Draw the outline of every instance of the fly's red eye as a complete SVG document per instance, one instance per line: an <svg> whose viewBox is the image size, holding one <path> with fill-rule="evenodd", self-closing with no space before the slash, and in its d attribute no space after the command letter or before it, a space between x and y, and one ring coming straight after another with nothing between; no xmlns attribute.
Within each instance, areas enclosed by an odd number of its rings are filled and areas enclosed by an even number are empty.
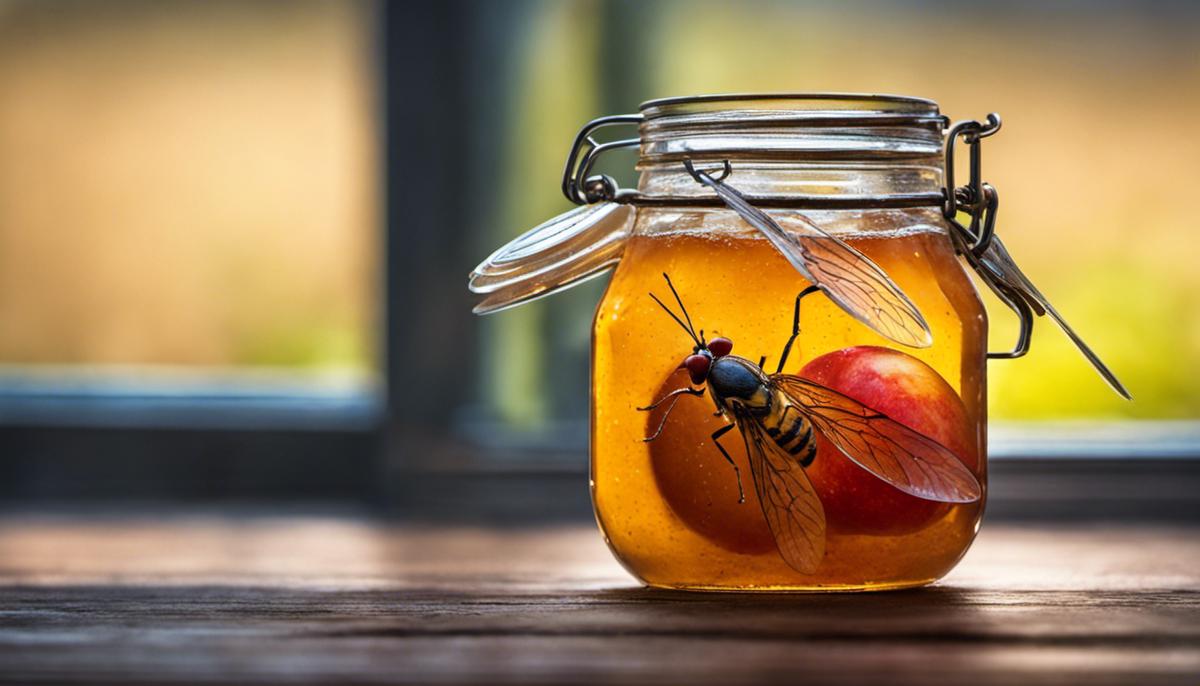
<svg viewBox="0 0 1200 686"><path fill-rule="evenodd" d="M730 354L733 347L733 343L729 338L719 337L709 341L707 347L714 357L723 357Z"/></svg>
<svg viewBox="0 0 1200 686"><path fill-rule="evenodd" d="M683 365L688 371L693 384L700 384L704 382L707 377L711 363L710 359L707 355L695 354L687 357L684 361Z"/></svg>

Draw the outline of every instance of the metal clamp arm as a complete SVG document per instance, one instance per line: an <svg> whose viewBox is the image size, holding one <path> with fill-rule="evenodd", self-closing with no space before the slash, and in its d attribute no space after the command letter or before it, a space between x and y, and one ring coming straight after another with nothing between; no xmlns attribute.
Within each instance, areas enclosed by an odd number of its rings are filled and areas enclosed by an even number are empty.
<svg viewBox="0 0 1200 686"><path fill-rule="evenodd" d="M564 169L561 187L564 196L574 204L583 205L605 200L612 200L616 195L618 190L615 180L605 174L593 177L588 176L598 157L606 151L619 148L633 147L640 144L640 138L625 139L603 143L597 142L591 135L601 128L618 125L639 125L644 118L639 113L601 117L586 124L578 133L573 143Z"/></svg>

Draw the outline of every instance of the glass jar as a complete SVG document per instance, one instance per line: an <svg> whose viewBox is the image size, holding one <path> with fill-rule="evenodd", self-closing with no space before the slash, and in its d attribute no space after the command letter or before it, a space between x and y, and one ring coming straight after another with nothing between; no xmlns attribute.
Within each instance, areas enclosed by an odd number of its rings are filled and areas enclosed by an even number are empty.
<svg viewBox="0 0 1200 686"><path fill-rule="evenodd" d="M581 207L532 230L492 255L472 273L471 289L486 296L475 311L489 313L553 292L616 266L593 323L591 490L596 518L613 553L632 574L649 586L704 590L868 590L923 586L945 575L967 551L978 529L986 497L986 359L1024 354L1034 313L1051 315L1120 394L1124 389L1021 273L992 232L998 196L980 177L980 141L999 129L999 117L949 125L931 100L892 96L815 94L708 96L650 101L635 115L601 118L581 130L568 159L562 191ZM1021 319L1021 335L1013 352L987 353L987 315L960 256ZM610 177L589 174L601 152L636 145L640 149L638 189L621 191ZM638 124L639 137L598 144L592 134L605 126ZM954 183L955 141L970 148L970 181L961 188ZM970 229L957 222L962 211L970 215Z"/></svg>
<svg viewBox="0 0 1200 686"><path fill-rule="evenodd" d="M670 299L662 274L668 273L697 329L732 339L736 353L754 360L765 354L771 372L792 332L793 302L809 282L753 227L728 207L642 206L594 321L592 392L592 493L596 517L612 550L630 572L649 585L675 588L800 590L894 588L927 584L946 574L967 550L978 528L984 500L958 504L931 502L896 490L824 445L806 471L822 500L826 518L825 554L819 568L806 575L782 559L753 491L740 504L734 474L710 437L726 423L706 399L680 398L654 442L644 442L662 420L662 412L635 412L689 380L675 370L693 345L647 293ZM937 194L942 186L942 119L933 103L903 98L787 98L650 101L643 108L639 191L646 196L711 197L712 191L695 181L679 163L686 157L700 164L731 160L730 184L750 196L842 200L856 205L863 196ZM895 348L927 364L937 375L897 377L894 385L929 383L932 388L912 390L907 402L951 405L961 399L965 421L947 442L985 482L986 370L987 317L976 290L958 260L946 220L939 208L854 208L767 210L784 229L797 213L858 249L881 267L925 315L934 343L921 350L898 345L865 327L825 297L806 298L801 306L800 331L783 372L796 374L818 356L862 346ZM751 472L742 441L732 434L722 441L744 475ZM862 349L865 366L896 365L891 356Z"/></svg>

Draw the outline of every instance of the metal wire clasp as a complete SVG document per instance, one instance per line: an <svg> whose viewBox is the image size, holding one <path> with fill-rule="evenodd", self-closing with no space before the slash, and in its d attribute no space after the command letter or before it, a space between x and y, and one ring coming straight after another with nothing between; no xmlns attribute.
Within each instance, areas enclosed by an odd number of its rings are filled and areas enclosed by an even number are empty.
<svg viewBox="0 0 1200 686"><path fill-rule="evenodd" d="M644 120L641 114L628 114L602 117L588 122L579 132L574 141L564 169L562 181L562 192L568 200L578 205L584 205L615 198L619 189L614 179L607 175L589 175L598 157L609 150L640 145L640 137L601 143L591 137L594 132L605 127L617 125L638 125Z"/></svg>
<svg viewBox="0 0 1200 686"><path fill-rule="evenodd" d="M998 113L990 113L985 124L974 120L959 122L953 125L947 135L945 161L944 215L956 232L955 241L962 253L1002 302L1017 314L1020 324L1017 343L1011 351L990 352L986 355L992 359L1011 359L1020 357L1028 353L1034 316L1032 309L1019 293L995 278L982 262L993 240L999 200L997 190L982 179L981 140L1000 131L1002 123ZM955 150L959 137L969 148L969 183L963 187L955 185ZM959 211L966 211L971 216L970 227L965 227L956 219Z"/></svg>
<svg viewBox="0 0 1200 686"><path fill-rule="evenodd" d="M959 211L967 211L971 216L971 224L967 233L971 251L977 256L981 256L988 246L994 233L995 217L998 206L998 193L982 179L981 140L999 131L1003 123L997 113L989 113L986 124L973 120L959 122L953 125L947 136L945 156L945 185L943 214L960 228L956 218ZM955 183L955 156L956 144L960 136L970 149L969 166L970 180L968 185L959 187Z"/></svg>

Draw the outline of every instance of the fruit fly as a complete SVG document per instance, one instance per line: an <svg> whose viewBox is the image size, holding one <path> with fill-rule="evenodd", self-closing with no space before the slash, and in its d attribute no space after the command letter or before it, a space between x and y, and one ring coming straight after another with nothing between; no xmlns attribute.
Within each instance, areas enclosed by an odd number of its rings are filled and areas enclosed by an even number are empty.
<svg viewBox="0 0 1200 686"><path fill-rule="evenodd" d="M660 434L679 397L711 395L717 415L730 422L710 435L715 445L734 470L739 490L739 503L745 500L740 470L720 439L735 427L739 429L749 461L754 488L782 558L800 573L813 573L824 557L826 523L823 507L805 471L816 456L816 436L818 432L856 464L905 493L928 500L953 503L973 502L981 498L981 487L975 476L952 451L935 441L830 388L781 371L800 332L800 301L819 289L813 285L800 292L795 301L792 332L783 349L774 374L764 372L765 356L758 363L732 354L733 340L723 337L705 340L702 328L698 334L681 299L667 274L663 273L682 317L651 292L650 296L688 335L695 344L678 369L686 369L692 384L675 390L640 411L650 411L670 401L656 431L644 440L653 442Z"/></svg>

